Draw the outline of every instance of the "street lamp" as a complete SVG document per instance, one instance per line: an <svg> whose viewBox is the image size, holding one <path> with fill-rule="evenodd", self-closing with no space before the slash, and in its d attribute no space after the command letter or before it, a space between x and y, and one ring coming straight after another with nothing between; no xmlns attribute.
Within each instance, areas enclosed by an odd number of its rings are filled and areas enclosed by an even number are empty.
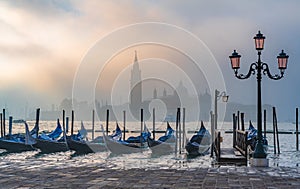
<svg viewBox="0 0 300 189"><path fill-rule="evenodd" d="M227 102L229 97L230 96L226 95L226 93L224 90L221 94L216 88L215 92L214 105L214 111L213 122L213 126L211 128L212 141L211 142L211 158L213 155L213 149L215 137L215 131L217 128L217 102L222 96L222 101L225 102Z"/></svg>
<svg viewBox="0 0 300 189"><path fill-rule="evenodd" d="M214 126L216 130L217 128L217 102L222 96L222 101L225 102L227 102L229 97L230 96L225 94L227 93L224 91L222 93L216 89L215 92L215 101L214 105L215 105L214 115L215 113L214 118Z"/></svg>
<svg viewBox="0 0 300 189"><path fill-rule="evenodd" d="M262 115L261 88L261 84L262 74L267 75L270 79L277 80L281 79L283 77L285 69L287 68L288 55L286 55L282 49L282 52L277 56L278 62L278 68L280 71L280 75L276 74L274 76L270 73L269 69L268 64L261 61L261 51L263 50L265 37L259 31L254 38L255 42L255 47L258 52L258 61L250 65L250 69L246 75L242 74L238 74L238 70L240 67L240 59L241 55L239 55L235 49L231 56L229 56L231 63L232 69L234 70L235 76L239 79L246 79L250 77L252 75L257 74L257 121L258 137L258 141L255 148L253 155L254 158L266 158L267 155L263 148L262 137Z"/></svg>

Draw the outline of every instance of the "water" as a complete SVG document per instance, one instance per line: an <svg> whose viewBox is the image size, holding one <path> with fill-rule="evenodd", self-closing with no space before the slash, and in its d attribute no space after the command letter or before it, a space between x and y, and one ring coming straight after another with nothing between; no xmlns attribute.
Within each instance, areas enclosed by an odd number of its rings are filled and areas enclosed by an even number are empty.
<svg viewBox="0 0 300 189"><path fill-rule="evenodd" d="M27 169L37 169L55 167L59 167L61 168L74 166L78 167L90 165L101 166L102 168L119 169L129 169L133 168L152 169L167 169L171 168L180 169L190 169L202 167L212 167L212 160L209 155L199 157L192 159L188 159L183 155L176 155L172 154L158 157L152 157L151 150L141 153L127 154L115 156L110 154L109 152L103 152L78 156L74 156L72 151L58 153L41 155L36 151L19 153L5 154L5 152L0 155L0 167L13 166L23 167ZM273 134L266 134L270 145L268 151L269 165L272 167L298 167L300 163L300 152L296 152L295 134L279 134L281 155L273 155ZM222 147L232 147L232 134L225 134L225 131L232 129L232 123L225 123L218 128L222 131L223 140ZM52 131L56 126L56 121L40 121L40 131L45 130ZM199 130L200 124L198 123L186 123L187 139L192 136L191 131ZM278 123L279 131L295 131L295 125L288 123ZM127 123L127 128L125 129L138 131L140 128L140 123ZM13 129L13 133L24 132L24 126L21 124L14 124ZM156 130L166 130L166 123L157 123ZM99 122L95 126L96 131L95 137L101 135ZM75 122L74 134L80 129L80 122ZM86 129L91 129L92 125L91 122L84 122ZM115 123L110 123L109 128L110 132L115 129ZM138 135L140 133L126 133L126 137ZM33 128L35 122L28 122L30 128ZM205 123L206 128L210 130L210 123ZM152 124L146 122L150 130L152 130ZM272 130L272 125L268 124L267 129ZM157 138L163 134L157 133L155 138ZM171 127L175 128L175 124L171 123ZM92 135L89 133L90 140Z"/></svg>

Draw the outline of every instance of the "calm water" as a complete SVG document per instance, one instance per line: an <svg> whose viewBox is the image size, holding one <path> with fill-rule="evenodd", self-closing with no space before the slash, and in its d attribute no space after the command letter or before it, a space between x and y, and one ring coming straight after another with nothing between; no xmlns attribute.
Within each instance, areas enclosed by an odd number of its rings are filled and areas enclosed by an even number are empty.
<svg viewBox="0 0 300 189"><path fill-rule="evenodd" d="M61 167L95 165L101 165L101 167L116 169L122 168L123 169L137 168L152 169L165 169L172 168L181 169L201 167L210 167L212 161L209 155L199 157L192 159L188 159L183 155L176 155L172 154L164 156L156 157L151 157L151 150L140 153L130 154L115 156L112 155L108 152L104 152L79 156L72 156L73 152L64 152L52 154L41 155L37 152L26 152L15 154L5 154L5 152L0 155L0 167L11 166L20 166L26 168L33 168L38 169L48 167ZM292 167L299 166L300 162L300 152L296 152L296 138L295 134L279 134L281 155L273 155L273 134L266 134L270 145L269 147L268 156L271 167L283 166L288 167ZM218 128L221 129L223 138L222 147L232 147L232 134L225 134L224 131L232 129L232 123L225 123ZM52 121L42 121L40 124L40 131L45 130L52 131L56 126L56 122ZM191 132L199 129L200 125L199 123L186 123L187 138L193 136ZM295 125L290 123L278 123L279 131L295 131ZM140 128L140 123L125 123L129 126L125 129L138 131ZM13 133L24 132L24 126L21 124L14 124L13 129ZM101 135L100 122L95 125L96 132L94 137ZM157 123L156 130L165 130L166 126L166 123ZM77 132L80 128L80 122L75 122L74 132ZM92 129L91 122L84 122L86 129ZM115 129L115 123L110 123L109 128L110 132ZM139 133L126 133L126 138L129 136L135 136ZM34 127L34 122L28 122L30 129ZM152 123L146 123L150 131L152 129ZM206 128L210 130L210 123L205 123ZM272 124L268 124L267 129L272 130ZM175 129L175 124L171 122L171 126ZM90 132L89 135L90 140L92 136ZM156 134L157 138L162 134Z"/></svg>

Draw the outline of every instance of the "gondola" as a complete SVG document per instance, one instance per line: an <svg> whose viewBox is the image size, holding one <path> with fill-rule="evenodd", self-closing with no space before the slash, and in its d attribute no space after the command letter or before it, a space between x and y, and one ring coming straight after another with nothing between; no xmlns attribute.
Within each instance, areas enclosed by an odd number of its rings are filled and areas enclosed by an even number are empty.
<svg viewBox="0 0 300 189"><path fill-rule="evenodd" d="M121 140L115 140L117 139L107 136L104 132L103 128L102 126L103 135L106 146L106 147L111 153L116 154L121 154L138 153L149 149L147 144L146 146L145 143L135 143L131 141L129 142L125 140L126 141L119 139ZM142 132L142 136L147 136L148 138L148 134L143 134ZM144 139L141 141L147 141L147 137L146 139ZM133 141L137 142L139 141L135 140ZM140 138L138 139L142 140ZM149 132L148 130L147 132Z"/></svg>
<svg viewBox="0 0 300 189"><path fill-rule="evenodd" d="M209 132L205 127L202 121L201 122L201 126L199 130L195 136L194 134L185 147L189 156L196 156L203 155L207 154L210 148L211 142L211 136Z"/></svg>
<svg viewBox="0 0 300 189"><path fill-rule="evenodd" d="M175 132L171 127L169 124L169 122L167 122L167 128L165 132L165 135L160 137L158 140L154 140L153 138L149 137L147 139L148 145L151 150L153 155L164 155L168 154L173 153L175 149L175 145L176 139L174 134Z"/></svg>
<svg viewBox="0 0 300 189"><path fill-rule="evenodd" d="M65 138L65 132L63 131L59 121L59 118L57 121L57 126L55 130L49 134L41 133L36 139L35 138L36 142L33 146L36 148L40 149L41 153L45 154L48 153L62 152L67 151L69 150L66 139ZM59 139L59 138L63 132L63 136Z"/></svg>
<svg viewBox="0 0 300 189"><path fill-rule="evenodd" d="M76 155L79 155L91 153L106 151L107 150L103 139L103 136L100 136L91 141L87 141L84 136L86 132L84 131L86 131L84 127L83 122L81 122L81 128L76 135L72 135L67 137L68 147L69 145L70 150L74 150ZM116 139L114 140L118 140L121 138L122 134L122 132L118 125L117 124L116 129L114 134L109 136L110 137Z"/></svg>
<svg viewBox="0 0 300 189"><path fill-rule="evenodd" d="M140 134L142 135L136 136L131 136L127 138L124 142L132 144L138 144L143 146L147 146L147 138L151 136L151 134L147 128L145 124L144 127L144 131Z"/></svg>
<svg viewBox="0 0 300 189"><path fill-rule="evenodd" d="M30 135L30 131L29 131L27 123L25 121L23 122L25 125L25 136L21 134L8 135L0 139L0 149L5 149L7 153L15 153L34 150L36 149L32 146L35 142L35 139ZM31 133L35 134L33 130L32 131Z"/></svg>
<svg viewBox="0 0 300 189"><path fill-rule="evenodd" d="M257 130L253 125L251 121L250 120L249 125L247 139L247 143L250 149L250 151L254 151L258 140L257 134ZM268 142L266 138L264 136L262 139L264 150L266 153L268 149Z"/></svg>

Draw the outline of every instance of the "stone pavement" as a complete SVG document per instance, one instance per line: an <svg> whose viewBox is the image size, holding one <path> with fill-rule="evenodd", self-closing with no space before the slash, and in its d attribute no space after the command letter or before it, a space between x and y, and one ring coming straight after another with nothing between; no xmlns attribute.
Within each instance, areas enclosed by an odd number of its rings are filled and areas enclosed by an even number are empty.
<svg viewBox="0 0 300 189"><path fill-rule="evenodd" d="M48 167L44 168L40 165L35 167L31 167L1 166L0 177L0 188L81 188L79 189L88 188L92 189L95 188L286 188L300 188L300 168L287 168L283 167L269 168L262 168L226 166L204 168L182 169L108 169L103 164L88 166L73 166L65 168L55 167Z"/></svg>

